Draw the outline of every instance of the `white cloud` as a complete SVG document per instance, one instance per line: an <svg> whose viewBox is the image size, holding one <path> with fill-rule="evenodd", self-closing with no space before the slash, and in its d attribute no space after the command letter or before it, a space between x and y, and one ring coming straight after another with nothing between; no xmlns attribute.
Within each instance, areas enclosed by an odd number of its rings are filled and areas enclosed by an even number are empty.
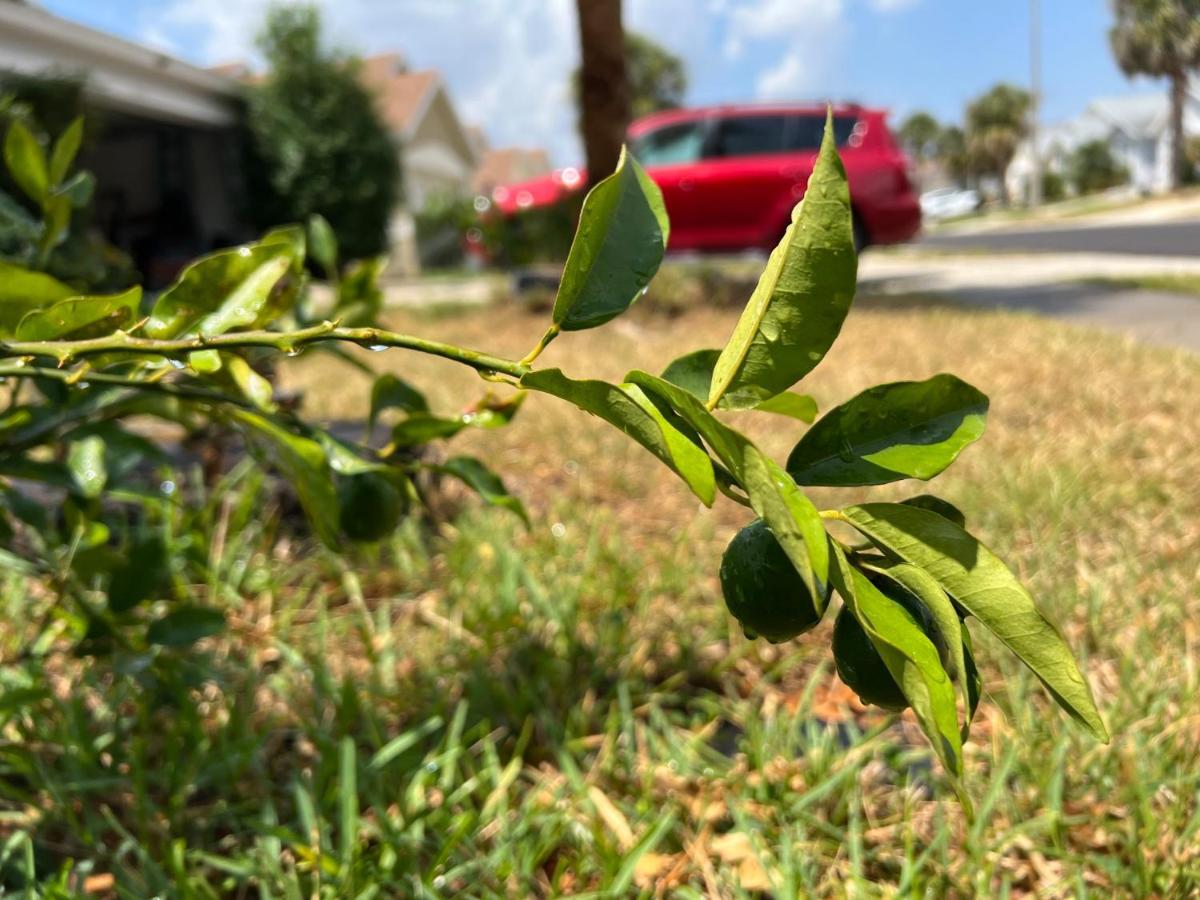
<svg viewBox="0 0 1200 900"><path fill-rule="evenodd" d="M482 124L493 143L545 146L561 165L577 161L581 157L569 91L569 77L579 58L572 0L474 0L468 5L440 0L318 0L334 44L362 54L400 50L413 68L432 68L442 72L460 115L469 122ZM270 0L171 0L149 14L143 24L143 38L179 52L184 50L204 64L256 58L254 42Z"/></svg>
<svg viewBox="0 0 1200 900"><path fill-rule="evenodd" d="M915 7L921 0L870 0L870 5L875 11L886 13L900 11Z"/></svg>

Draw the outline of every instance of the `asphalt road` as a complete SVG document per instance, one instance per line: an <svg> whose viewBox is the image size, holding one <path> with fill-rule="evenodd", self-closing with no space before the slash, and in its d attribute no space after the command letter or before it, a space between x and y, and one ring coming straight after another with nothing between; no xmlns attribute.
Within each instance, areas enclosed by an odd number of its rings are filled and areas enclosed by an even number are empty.
<svg viewBox="0 0 1200 900"><path fill-rule="evenodd" d="M934 234L921 237L919 245L933 248L1072 253L1084 252L1185 257L1200 257L1200 219L1165 223L1062 227L965 234Z"/></svg>

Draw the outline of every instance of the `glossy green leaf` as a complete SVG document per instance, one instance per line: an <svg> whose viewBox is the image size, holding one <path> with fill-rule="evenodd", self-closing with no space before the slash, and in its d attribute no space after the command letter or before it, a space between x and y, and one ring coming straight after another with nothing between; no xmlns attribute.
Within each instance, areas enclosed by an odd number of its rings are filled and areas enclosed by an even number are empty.
<svg viewBox="0 0 1200 900"><path fill-rule="evenodd" d="M308 224L308 241L309 253L331 280L336 279L338 264L338 245L335 233L326 219L317 213L309 217Z"/></svg>
<svg viewBox="0 0 1200 900"><path fill-rule="evenodd" d="M268 290L278 280L281 260L285 271L291 256L290 245L282 243L251 245L217 252L201 259L185 268L176 282L159 296L143 331L149 337L157 339L172 338L195 331L206 318L228 308L209 324L207 334L217 333L211 327L225 322L257 318L256 308L259 313L263 308L263 299L255 294L266 285ZM255 291L240 293L236 303L229 303L233 296L251 277L255 278Z"/></svg>
<svg viewBox="0 0 1200 900"><path fill-rule="evenodd" d="M956 607L936 580L922 569L908 563L895 563L883 566L863 565L864 569L880 573L913 595L928 612L933 632L930 637L937 649L946 672L957 682L965 711L962 738L966 740L966 729L971 717L970 706L971 689L964 653L964 630Z"/></svg>
<svg viewBox="0 0 1200 900"><path fill-rule="evenodd" d="M27 196L40 206L45 203L49 194L50 182L47 162L45 152L36 138L24 122L16 120L9 126L4 145L4 157L7 168L12 178Z"/></svg>
<svg viewBox="0 0 1200 900"><path fill-rule="evenodd" d="M59 185L65 178L79 151L82 141L84 130L84 121L82 117L76 117L59 136L54 144L48 168L48 180L50 185Z"/></svg>
<svg viewBox="0 0 1200 900"><path fill-rule="evenodd" d="M0 329L4 336L12 336L22 319L30 312L75 295L76 291L51 276L0 260Z"/></svg>
<svg viewBox="0 0 1200 900"><path fill-rule="evenodd" d="M324 449L319 442L290 432L264 416L245 410L237 409L230 412L232 420L241 427L251 448L268 462L279 470L296 494L315 532L327 546L336 548L338 541L339 504L328 459Z"/></svg>
<svg viewBox="0 0 1200 900"><path fill-rule="evenodd" d="M830 572L834 587L861 625L909 702L918 721L947 772L957 780L963 771L961 738L958 724L954 686L943 666L936 648L904 605L881 592L862 573L848 564L840 549L835 548Z"/></svg>
<svg viewBox="0 0 1200 900"><path fill-rule="evenodd" d="M778 464L765 455L746 437L717 420L698 397L678 386L644 372L634 371L627 374L626 380L662 400L694 429L747 493L752 509L765 520L815 597L825 597L823 586L828 577L828 544L823 524L815 507Z"/></svg>
<svg viewBox="0 0 1200 900"><path fill-rule="evenodd" d="M397 409L407 413L429 413L428 403L423 393L399 377L389 372L378 377L372 385L368 426L373 427L381 412L387 409Z"/></svg>
<svg viewBox="0 0 1200 900"><path fill-rule="evenodd" d="M224 368L242 395L260 409L272 413L276 407L274 400L274 390L270 381L252 368L244 358L235 354L221 354Z"/></svg>
<svg viewBox="0 0 1200 900"><path fill-rule="evenodd" d="M489 391L462 414L463 421L472 427L490 429L502 427L510 423L523 404L527 396L526 392L518 392L507 397L501 397Z"/></svg>
<svg viewBox="0 0 1200 900"><path fill-rule="evenodd" d="M91 435L70 443L67 450L67 463L75 488L81 496L91 499L99 497L104 489L108 475L105 463L105 442L100 436Z"/></svg>
<svg viewBox="0 0 1200 900"><path fill-rule="evenodd" d="M811 396L790 392L783 392L765 400L753 407L755 410L787 416L806 423L812 423L816 418L818 411L817 403Z"/></svg>
<svg viewBox="0 0 1200 900"><path fill-rule="evenodd" d="M849 507L842 512L850 522L878 547L928 572L960 606L990 630L1034 672L1058 703L1102 741L1108 739L1107 730L1096 707L1090 689L1062 636L1038 609L1032 597L1002 561L962 528L932 511L901 504L875 503Z"/></svg>
<svg viewBox="0 0 1200 900"><path fill-rule="evenodd" d="M60 245L67 235L70 225L72 210L72 204L69 196L61 194L52 194L47 199L43 207L44 230L39 240L39 247L44 253Z"/></svg>
<svg viewBox="0 0 1200 900"><path fill-rule="evenodd" d="M529 527L530 521L527 512L519 499L510 494L499 476L477 459L470 457L461 456L449 459L437 469L458 478L477 493L490 505L509 510L515 514Z"/></svg>
<svg viewBox="0 0 1200 900"><path fill-rule="evenodd" d="M857 269L849 195L844 169L838 156L830 117L827 121L824 139L804 199L798 204L783 239L774 251L733 333L716 363L708 405L750 408L791 387L819 363L837 337L854 296Z"/></svg>
<svg viewBox="0 0 1200 900"><path fill-rule="evenodd" d="M194 329L202 336L213 336L235 330L248 328L264 323L263 311L267 306L273 290L290 268L293 259L287 255L278 255L264 262L245 277L214 311L205 316Z"/></svg>
<svg viewBox="0 0 1200 900"><path fill-rule="evenodd" d="M929 494L922 494L900 501L903 504L929 510L949 520L962 528L966 528L966 518L963 512L949 502L939 497Z"/></svg>
<svg viewBox="0 0 1200 900"><path fill-rule="evenodd" d="M713 371L721 351L716 349L701 349L677 358L666 367L660 377L664 380L684 389L704 402L709 396Z"/></svg>
<svg viewBox="0 0 1200 900"><path fill-rule="evenodd" d="M142 293L141 286L136 286L124 292L112 295L71 297L30 312L23 317L16 330L16 338L23 341L76 340L105 336L134 321L138 314Z"/></svg>
<svg viewBox="0 0 1200 900"><path fill-rule="evenodd" d="M657 457L680 476L705 505L711 505L715 497L715 477L711 461L703 450L674 430L660 412L657 417L621 387L597 380L572 380L557 369L543 369L525 375L521 380L521 387L559 397L615 426Z"/></svg>
<svg viewBox="0 0 1200 900"><path fill-rule="evenodd" d="M147 630L147 641L152 644L170 647L184 647L189 646L204 638L213 636L224 630L225 624L224 614L216 610L192 605L178 606L162 618L151 623Z"/></svg>
<svg viewBox="0 0 1200 900"><path fill-rule="evenodd" d="M599 326L623 312L639 297L659 267L667 244L669 226L661 192L636 161L623 149L615 172L596 185L585 198L577 230L567 258L552 315L553 323L564 331L582 330Z"/></svg>
<svg viewBox="0 0 1200 900"><path fill-rule="evenodd" d="M802 437L789 456L786 468L798 483L808 485L847 486L882 484L906 478L930 479L948 467L965 447L983 435L988 405L986 395L952 375L941 374L921 382L899 382L872 387L829 412Z"/></svg>

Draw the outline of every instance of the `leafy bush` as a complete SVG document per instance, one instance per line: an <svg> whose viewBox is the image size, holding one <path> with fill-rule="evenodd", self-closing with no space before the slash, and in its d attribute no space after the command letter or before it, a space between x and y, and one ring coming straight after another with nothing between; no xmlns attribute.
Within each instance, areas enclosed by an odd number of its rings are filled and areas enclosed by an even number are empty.
<svg viewBox="0 0 1200 900"><path fill-rule="evenodd" d="M377 113L372 96L358 81L356 60L326 51L322 46L320 16L313 6L278 6L271 9L258 44L270 67L264 81L249 86L247 124L250 134L248 213L262 229L319 214L329 221L349 257L375 256L387 248L389 223L400 194L399 151Z"/></svg>
<svg viewBox="0 0 1200 900"><path fill-rule="evenodd" d="M1066 182L1062 175L1056 172L1047 171L1042 173L1042 196L1045 201L1051 202L1064 199L1066 195Z"/></svg>
<svg viewBox="0 0 1200 900"><path fill-rule="evenodd" d="M525 515L498 477L477 460L460 458L434 463L405 455L415 445L509 422L528 391L549 394L611 424L671 469L706 507L720 495L747 508L748 535L731 543L721 570L727 603L746 629L782 641L822 620L835 592L843 607L837 663L868 701L882 697L890 707L909 706L960 796L964 744L981 695L967 619L975 619L1033 671L1061 706L1100 739L1108 737L1088 687L1065 642L1006 565L967 531L963 515L947 501L927 495L818 511L803 489L809 486L862 487L936 476L983 434L989 401L981 392L950 374L871 387L816 419L816 403L790 389L821 362L835 342L854 297L856 272L849 193L830 124L809 187L724 348L696 350L667 364L660 375L634 369L616 384L534 366L543 349L563 334L596 328L625 312L642 293L662 260L670 228L658 189L631 157L587 195L546 332L521 361L354 322L360 305L370 303L370 278L337 277L335 244L327 227L279 229L254 245L201 259L141 315L136 291L116 296L71 297L43 276L22 272L25 315L11 315L0 350L0 374L15 393L0 435L11 555L76 611L71 626L89 646L118 638L131 647L186 645L220 627L219 617L205 608L170 602L178 559L170 553L162 486L149 490L131 471L134 460L163 452L130 426L145 417L187 427L209 422L235 429L255 456L285 477L313 531L329 548L344 548L346 535L374 537L393 526L422 470L460 479L488 502ZM408 349L456 362L513 392L486 396L459 417L437 416L413 388L387 375L373 386L369 424L387 409L403 412L383 448L350 443L280 407L257 367L268 359L321 345ZM781 466L729 423L728 418L752 410L811 424ZM301 301L306 253L332 274L338 294L330 319L309 319ZM26 482L63 497L59 517L38 516ZM113 505L126 505L124 530L113 530ZM41 396L14 399L28 381Z"/></svg>
<svg viewBox="0 0 1200 900"><path fill-rule="evenodd" d="M1128 171L1116 160L1106 140L1095 140L1083 144L1072 153L1068 161L1068 176L1078 194L1085 194L1099 192L1124 183L1128 180Z"/></svg>

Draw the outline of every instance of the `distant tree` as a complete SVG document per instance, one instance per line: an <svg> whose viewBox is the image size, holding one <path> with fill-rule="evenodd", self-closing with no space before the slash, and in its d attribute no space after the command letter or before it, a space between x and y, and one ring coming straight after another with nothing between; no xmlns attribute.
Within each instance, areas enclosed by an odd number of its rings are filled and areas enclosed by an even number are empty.
<svg viewBox="0 0 1200 900"><path fill-rule="evenodd" d="M389 222L399 197L400 173L397 149L386 126L379 118L372 95L359 83L357 60L325 49L321 39L321 18L315 6L272 6L257 44L269 64L266 79L250 88L247 122L251 134L250 213L260 227L307 220L308 215L319 213L331 223L347 259L377 254L387 248Z"/></svg>
<svg viewBox="0 0 1200 900"><path fill-rule="evenodd" d="M899 126L898 135L905 152L915 160L924 160L937 155L937 142L942 130L937 120L926 111L917 111L908 116Z"/></svg>
<svg viewBox="0 0 1200 900"><path fill-rule="evenodd" d="M1200 67L1200 0L1113 0L1115 23L1110 32L1110 41L1117 63L1126 75L1142 74L1169 79L1172 138L1170 184L1172 191L1179 186L1185 167L1185 139L1183 129L1183 119L1189 74Z"/></svg>
<svg viewBox="0 0 1200 900"><path fill-rule="evenodd" d="M1068 177L1078 193L1085 194L1104 190L1126 182L1128 178L1128 172L1113 155L1107 141L1095 140L1080 145L1071 155L1067 164Z"/></svg>
<svg viewBox="0 0 1200 900"><path fill-rule="evenodd" d="M615 170L631 111L630 93L621 10L621 0L576 0L581 50L581 63L579 80L580 124L588 171L589 187Z"/></svg>
<svg viewBox="0 0 1200 900"><path fill-rule="evenodd" d="M939 130L934 142L934 151L935 157L951 177L960 184L964 183L970 174L970 163L965 134L959 126L949 125Z"/></svg>
<svg viewBox="0 0 1200 900"><path fill-rule="evenodd" d="M656 112L680 107L683 103L688 84L686 68L681 59L659 44L647 37L633 32L626 32L625 41L627 71L631 103L631 113L634 118Z"/></svg>
<svg viewBox="0 0 1200 900"><path fill-rule="evenodd" d="M969 104L966 111L966 147L971 168L981 173L994 174L999 180L1003 199L1006 204L1009 200L1005 183L1004 174L1020 142L1028 133L1028 113L1032 97L1027 91L1009 84L998 84Z"/></svg>

